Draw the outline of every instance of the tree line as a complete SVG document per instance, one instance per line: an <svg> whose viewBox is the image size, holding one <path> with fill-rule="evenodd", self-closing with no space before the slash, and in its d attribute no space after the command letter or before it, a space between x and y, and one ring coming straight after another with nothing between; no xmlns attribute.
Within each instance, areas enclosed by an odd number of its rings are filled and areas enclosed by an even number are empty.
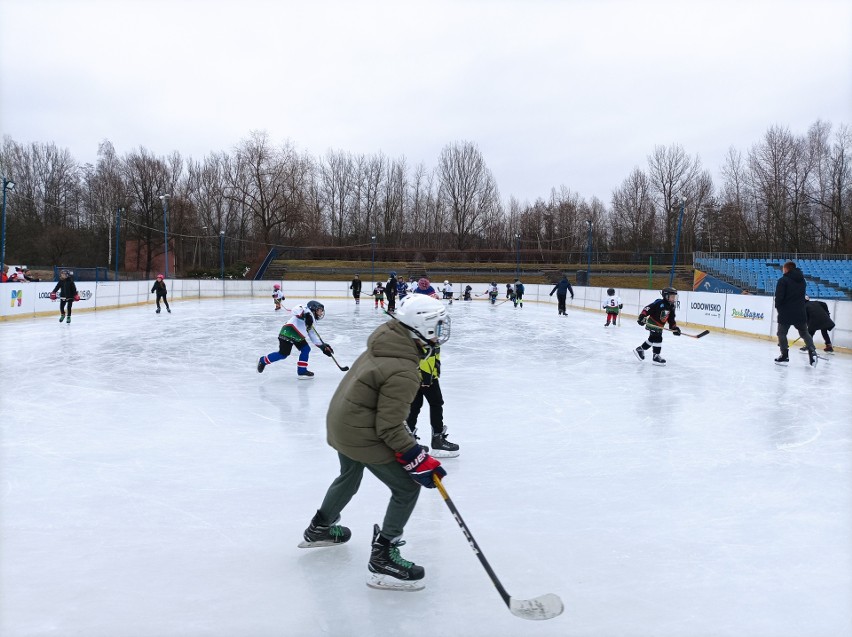
<svg viewBox="0 0 852 637"><path fill-rule="evenodd" d="M166 208L160 195L168 194L168 234L179 272L219 265L221 246L227 263L256 261L273 246L287 246L299 255L366 259L377 248L388 258L414 259L421 254L440 255L447 260L513 260L556 262L582 260L590 236L596 255L672 253L680 223L680 255L698 251L721 252L852 253L852 130L818 120L799 136L783 126L772 126L745 152L731 146L722 167L718 186L697 155L689 155L681 145L658 146L613 189L610 202L587 199L563 184L533 202L502 198L495 179L476 143L461 140L445 145L434 167L408 164L405 158L330 150L320 157L299 151L291 140L276 145L265 132L253 132L229 152L213 153L199 161L177 153L159 157L142 147L119 157L110 141L101 142L95 164L77 162L70 151L50 142L22 144L5 135L0 148L0 171L16 185L7 198L7 257L23 263L114 267L117 210L121 208L119 241L132 240L147 275L154 257L162 253Z"/></svg>

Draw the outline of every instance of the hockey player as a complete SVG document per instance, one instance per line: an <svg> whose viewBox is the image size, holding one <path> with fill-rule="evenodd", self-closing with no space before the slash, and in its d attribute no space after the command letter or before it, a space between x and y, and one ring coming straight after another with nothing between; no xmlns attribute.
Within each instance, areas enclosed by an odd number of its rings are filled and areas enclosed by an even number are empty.
<svg viewBox="0 0 852 637"><path fill-rule="evenodd" d="M677 291L669 286L661 290L662 298L656 300L648 306L644 307L639 316L637 322L649 332L647 339L633 351L639 360L644 360L646 350L653 347L653 353L652 362L657 365L665 365L666 361L661 356L662 331L667 323L674 336L678 336L682 333L675 320L675 311L677 300Z"/></svg>
<svg viewBox="0 0 852 637"><path fill-rule="evenodd" d="M400 302L408 295L409 289L408 283L402 278L398 278L397 291Z"/></svg>
<svg viewBox="0 0 852 637"><path fill-rule="evenodd" d="M428 402L430 410L430 422L432 433L432 455L439 458L446 457L455 457L459 455L459 446L447 440L447 429L443 423L443 399L439 379L441 369L440 352L440 346L435 346L430 354L420 361L420 388L412 403L406 422L413 435L417 437L416 432L418 416L423 404L424 399Z"/></svg>
<svg viewBox="0 0 852 637"><path fill-rule="evenodd" d="M281 285L277 283L273 285L273 290L272 297L274 301L275 311L279 311L282 307L282 301L286 298L283 293L281 289Z"/></svg>
<svg viewBox="0 0 852 637"><path fill-rule="evenodd" d="M491 303L493 306L496 302L497 297L499 292L496 282L492 281L484 293L488 295Z"/></svg>
<svg viewBox="0 0 852 637"><path fill-rule="evenodd" d="M300 381L314 378L314 373L307 369L311 348L307 340L309 338L326 356L330 356L334 353L332 347L321 340L314 328L315 322L321 320L325 316L324 305L312 299L306 306L296 305L292 310L292 316L282 327L278 336L279 346L278 350L260 358L257 365L257 373L262 373L267 365L288 357L294 346L300 353L297 368L297 374Z"/></svg>
<svg viewBox="0 0 852 637"><path fill-rule="evenodd" d="M464 289L463 296L463 300L466 301L471 301L472 299L471 294L473 289L471 285L466 285Z"/></svg>
<svg viewBox="0 0 852 637"><path fill-rule="evenodd" d="M607 293L608 297L603 304L603 308L606 312L607 319L604 327L609 327L611 321L613 326L615 326L620 310L624 308L620 296L616 296L614 288L608 288Z"/></svg>
<svg viewBox="0 0 852 637"><path fill-rule="evenodd" d="M358 274L355 274L348 289L352 290L353 297L355 300L356 305L360 304L360 296L362 287L362 283Z"/></svg>
<svg viewBox="0 0 852 637"><path fill-rule="evenodd" d="M828 306L825 302L817 300L812 300L807 295L805 296L806 302L805 307L807 316L808 332L812 338L819 329L825 344L824 351L830 353L834 352L829 332L835 328L835 323L831 318ZM802 346L800 351L808 351L806 346Z"/></svg>
<svg viewBox="0 0 852 637"><path fill-rule="evenodd" d="M374 301L374 309L378 308L381 303L381 309L385 308L384 298L385 290L383 285L380 281L375 286L373 291Z"/></svg>
<svg viewBox="0 0 852 637"><path fill-rule="evenodd" d="M518 307L523 308L523 297L525 288L522 282L518 279L516 279L512 289L514 293L513 298L514 307Z"/></svg>
<svg viewBox="0 0 852 637"><path fill-rule="evenodd" d="M427 278L423 277L418 280L417 287L413 291L414 294L426 295L436 299L438 299L437 293Z"/></svg>
<svg viewBox="0 0 852 637"><path fill-rule="evenodd" d="M567 316L566 309L566 297L569 292L572 300L574 296L572 287L566 275L563 275L562 279L554 286L549 295L550 297L555 293L557 294L558 308L558 314Z"/></svg>
<svg viewBox="0 0 852 637"><path fill-rule="evenodd" d="M322 503L304 533L300 548L339 546L351 540L351 529L338 524L341 513L358 491L365 468L389 488L391 495L381 527L374 525L367 580L368 587L389 590L421 590L426 569L403 558L400 554L404 529L414 509L422 487L434 488L433 476L445 477L446 473L442 466L419 445L403 423L420 383L419 361L450 337L447 310L441 302L424 295L412 294L403 301L392 319L379 326L367 340L367 349L358 357L340 383L330 402L326 422L328 444L337 451L341 471L328 488Z"/></svg>
<svg viewBox="0 0 852 637"><path fill-rule="evenodd" d="M443 298L445 300L449 300L449 304L452 304L453 300L453 287L451 283L447 280L445 280L442 290Z"/></svg>
<svg viewBox="0 0 852 637"><path fill-rule="evenodd" d="M514 300L514 289L512 284L507 282L506 287L506 299L509 300L509 299Z"/></svg>
<svg viewBox="0 0 852 637"><path fill-rule="evenodd" d="M388 301L388 313L394 313L396 306L397 287L398 283L395 272L390 272L389 278L385 286L385 290Z"/></svg>
<svg viewBox="0 0 852 637"><path fill-rule="evenodd" d="M77 289L71 273L67 270L62 270L60 274L60 279L50 294L51 301L57 298L57 291L59 292L60 304L60 315L59 322L71 323L71 319L72 305L75 300L79 300ZM65 310L67 305L67 319Z"/></svg>
<svg viewBox="0 0 852 637"><path fill-rule="evenodd" d="M163 301L169 314L171 311L167 299L167 287L164 281L164 274L157 274L156 280L151 289L151 293L156 293L156 313L160 314L161 310L160 302Z"/></svg>

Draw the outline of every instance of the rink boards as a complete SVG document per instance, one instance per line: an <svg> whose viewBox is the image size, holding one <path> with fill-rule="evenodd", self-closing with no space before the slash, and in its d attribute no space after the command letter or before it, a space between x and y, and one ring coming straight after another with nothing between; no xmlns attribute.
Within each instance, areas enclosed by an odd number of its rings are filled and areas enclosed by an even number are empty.
<svg viewBox="0 0 852 637"><path fill-rule="evenodd" d="M751 295L683 291L679 293L677 316L679 323L729 330L764 337L773 337L776 330L776 316L772 297ZM153 281L89 282L76 282L81 301L74 303L74 312L111 309L154 303L155 297L150 291ZM55 283L7 283L0 285L0 319L28 318L58 313L58 302L49 299ZM229 297L270 297L276 281L227 281L193 280L167 280L169 300L192 300ZM318 298L350 298L349 281L279 281L286 296L285 306ZM836 347L852 348L852 301L826 300L836 327L831 336ZM577 286L567 304L572 308L601 311L606 295L606 288ZM622 289L617 291L624 305L623 314L636 317L641 308L660 297L659 290ZM557 304L556 295L550 296L552 285L526 284L524 301ZM474 295L484 293L485 284L471 284ZM453 282L455 292L458 296L467 284ZM362 297L369 300L366 291L373 286L365 281ZM484 294L473 301L488 302ZM505 298L502 288L499 302ZM790 338L796 338L793 330Z"/></svg>

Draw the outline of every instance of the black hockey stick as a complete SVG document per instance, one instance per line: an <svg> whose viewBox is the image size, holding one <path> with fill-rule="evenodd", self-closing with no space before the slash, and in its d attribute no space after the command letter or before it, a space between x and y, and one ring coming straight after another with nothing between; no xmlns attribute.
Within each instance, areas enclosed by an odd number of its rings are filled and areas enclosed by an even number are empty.
<svg viewBox="0 0 852 637"><path fill-rule="evenodd" d="M691 334L681 331L681 335L693 338L701 338L709 334L709 330L705 330L697 334ZM673 330L665 327L666 331L675 331Z"/></svg>
<svg viewBox="0 0 852 637"><path fill-rule="evenodd" d="M512 598L502 585L470 532L467 528L460 514L450 498L439 477L433 474L433 480L441 495L463 532L469 544L483 566L500 595L512 614L518 617L531 620L545 620L553 618L561 614L565 608L562 601L557 595L550 593L528 600L521 600Z"/></svg>
<svg viewBox="0 0 852 637"><path fill-rule="evenodd" d="M348 366L341 366L336 359L332 353L328 354L337 367L342 371L347 371L351 368ZM325 341L317 331L315 327L312 326L313 331L315 332L320 339L325 345Z"/></svg>

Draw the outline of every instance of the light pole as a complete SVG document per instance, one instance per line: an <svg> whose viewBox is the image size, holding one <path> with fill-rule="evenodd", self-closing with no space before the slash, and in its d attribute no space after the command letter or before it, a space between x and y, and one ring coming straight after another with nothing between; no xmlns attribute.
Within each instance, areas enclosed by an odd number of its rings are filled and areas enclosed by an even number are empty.
<svg viewBox="0 0 852 637"><path fill-rule="evenodd" d="M586 282L586 286L590 285L591 262L592 258L592 233L593 223L591 219L587 220L588 226L587 254L587 265Z"/></svg>
<svg viewBox="0 0 852 637"><path fill-rule="evenodd" d="M121 207L118 207L116 211L116 239L115 262L115 280L118 281L119 279L119 261L120 249L119 245L120 233L120 227L121 213L125 210Z"/></svg>
<svg viewBox="0 0 852 637"><path fill-rule="evenodd" d="M675 244L671 269L669 286L673 287L677 257L679 246L679 242L685 206L685 197L681 194L680 206L680 210L677 229Z"/></svg>
<svg viewBox="0 0 852 637"><path fill-rule="evenodd" d="M520 234L516 232L515 236L516 240L516 280L519 280L519 273L520 267L519 269L520 255Z"/></svg>
<svg viewBox="0 0 852 637"><path fill-rule="evenodd" d="M224 283L224 243L225 233L223 229L219 234L220 238L220 266L221 278Z"/></svg>
<svg viewBox="0 0 852 637"><path fill-rule="evenodd" d="M168 279L169 273L168 246L168 201L171 195L169 194L160 194L159 199L163 202L164 216L164 231L165 247L164 251L165 257L165 278Z"/></svg>
<svg viewBox="0 0 852 637"><path fill-rule="evenodd" d="M376 239L376 235L371 235L372 250L372 254L371 277L371 286L375 287L375 277L374 273L375 267L375 259Z"/></svg>
<svg viewBox="0 0 852 637"><path fill-rule="evenodd" d="M2 230L0 230L0 236L1 234L0 243L2 247L0 247L0 272L3 272L5 267L5 252L6 230L6 213L7 191L13 191L15 187L15 183L4 176L2 180L2 187L3 191L2 196Z"/></svg>

